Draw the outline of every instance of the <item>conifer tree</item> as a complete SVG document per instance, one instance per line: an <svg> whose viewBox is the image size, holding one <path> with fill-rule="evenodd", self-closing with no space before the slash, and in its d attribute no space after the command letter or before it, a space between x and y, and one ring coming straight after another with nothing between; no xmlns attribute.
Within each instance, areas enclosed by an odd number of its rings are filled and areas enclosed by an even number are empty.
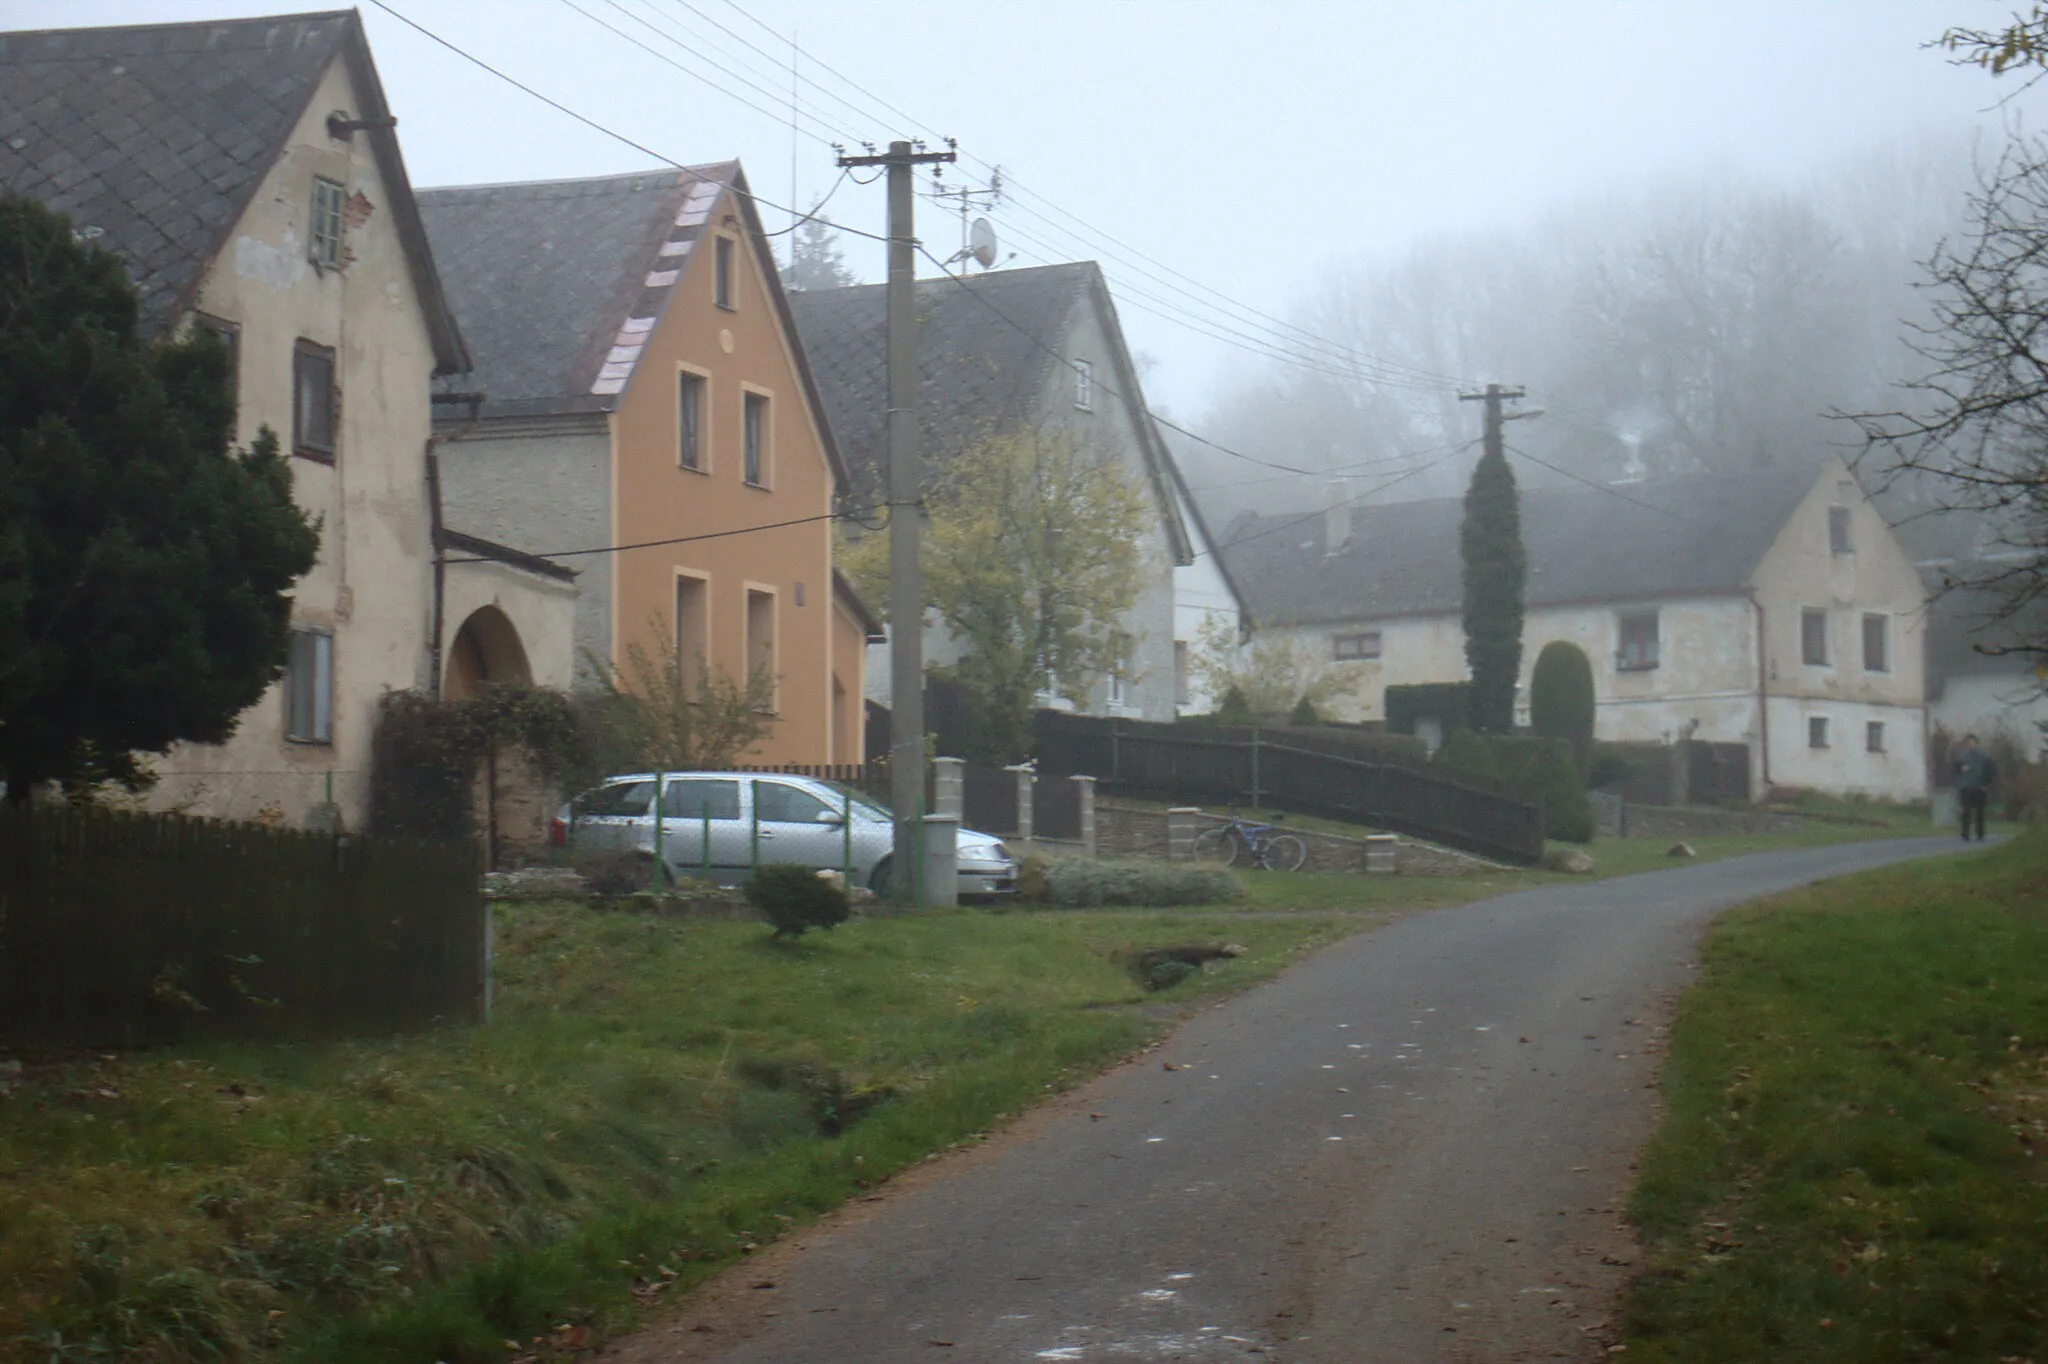
<svg viewBox="0 0 2048 1364"><path fill-rule="evenodd" d="M1582 778L1589 769L1596 718L1596 699L1591 663L1584 651L1570 641L1554 640L1542 647L1532 671L1531 692L1531 728L1540 735L1564 740L1571 744Z"/></svg>
<svg viewBox="0 0 2048 1364"><path fill-rule="evenodd" d="M1496 431L1491 434L1464 498L1461 543L1463 567L1463 622L1471 684L1471 715L1473 727L1483 733L1507 734L1512 731L1524 616L1525 551L1521 540L1517 486Z"/></svg>
<svg viewBox="0 0 2048 1364"><path fill-rule="evenodd" d="M151 344L139 336L137 296L118 257L76 238L67 219L22 196L0 194L0 775L15 801L44 781L143 783L142 758L182 740L220 742L283 669L288 647L292 584L315 562L319 533L292 499L288 468L267 428L245 452L230 448L235 408L226 347L210 330Z"/></svg>

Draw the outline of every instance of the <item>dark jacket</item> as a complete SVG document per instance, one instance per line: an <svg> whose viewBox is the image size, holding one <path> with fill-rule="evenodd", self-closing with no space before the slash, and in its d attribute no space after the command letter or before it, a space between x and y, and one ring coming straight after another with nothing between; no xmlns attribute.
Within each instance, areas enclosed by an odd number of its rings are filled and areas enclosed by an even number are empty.
<svg viewBox="0 0 2048 1364"><path fill-rule="evenodd" d="M1987 790L1995 783L1997 773L1996 764L1988 754L1979 748L1957 754L1951 763L1959 790Z"/></svg>

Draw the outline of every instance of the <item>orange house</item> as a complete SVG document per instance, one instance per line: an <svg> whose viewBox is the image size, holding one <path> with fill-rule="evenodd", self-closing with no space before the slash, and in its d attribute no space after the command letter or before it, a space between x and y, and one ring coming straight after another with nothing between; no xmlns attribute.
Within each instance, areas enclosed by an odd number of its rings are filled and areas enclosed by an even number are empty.
<svg viewBox="0 0 2048 1364"><path fill-rule="evenodd" d="M421 191L420 206L453 308L471 344L473 373L435 396L442 491L447 519L480 536L528 547L579 572L576 641L586 682L600 660L623 668L630 649L673 641L687 676L709 667L737 680L760 668L775 677L774 725L749 762L848 763L861 760L864 645L880 628L831 563L831 512L845 474L740 166L730 162L676 171Z"/></svg>

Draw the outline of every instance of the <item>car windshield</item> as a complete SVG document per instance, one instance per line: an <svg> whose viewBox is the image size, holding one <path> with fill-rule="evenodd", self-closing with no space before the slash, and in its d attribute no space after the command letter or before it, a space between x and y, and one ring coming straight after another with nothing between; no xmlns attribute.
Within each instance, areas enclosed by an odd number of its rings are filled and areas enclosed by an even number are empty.
<svg viewBox="0 0 2048 1364"><path fill-rule="evenodd" d="M890 809L862 791L839 782L828 782L827 785L844 797L848 797L854 806L876 819L883 821L892 820Z"/></svg>

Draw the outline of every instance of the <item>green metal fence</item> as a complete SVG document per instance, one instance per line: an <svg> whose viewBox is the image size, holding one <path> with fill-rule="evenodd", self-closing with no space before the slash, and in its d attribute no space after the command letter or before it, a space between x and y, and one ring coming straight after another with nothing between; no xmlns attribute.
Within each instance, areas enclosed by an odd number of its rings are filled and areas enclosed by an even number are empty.
<svg viewBox="0 0 2048 1364"><path fill-rule="evenodd" d="M171 816L0 804L0 1042L17 1045L116 1045L174 1041L201 1036L302 1036L377 1033L480 1020L488 1015L488 920L473 847L321 834Z"/></svg>

